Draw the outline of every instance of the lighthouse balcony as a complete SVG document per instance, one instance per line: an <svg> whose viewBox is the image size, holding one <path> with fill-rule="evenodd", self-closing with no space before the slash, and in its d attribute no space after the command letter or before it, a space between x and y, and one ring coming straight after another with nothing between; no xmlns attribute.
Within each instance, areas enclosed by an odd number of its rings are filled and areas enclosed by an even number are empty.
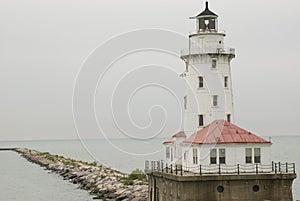
<svg viewBox="0 0 300 201"><path fill-rule="evenodd" d="M235 55L235 48L206 48L208 49L202 48L190 48L186 49L182 49L180 53L181 57L184 57L192 55L210 54L226 54L234 57Z"/></svg>

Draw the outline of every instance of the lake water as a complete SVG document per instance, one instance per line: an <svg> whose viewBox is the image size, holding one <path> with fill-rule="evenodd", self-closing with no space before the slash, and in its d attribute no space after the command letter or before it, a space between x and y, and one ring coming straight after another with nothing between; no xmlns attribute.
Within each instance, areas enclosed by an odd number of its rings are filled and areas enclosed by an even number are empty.
<svg viewBox="0 0 300 201"><path fill-rule="evenodd" d="M123 139L115 139L110 141L104 140L87 140L83 141L75 140L28 141L4 142L0 142L0 147L25 147L42 151L47 151L51 153L80 160L91 162L96 161L109 167L125 172L130 172L136 168L143 169L145 160L158 160L163 159L164 154L161 142L165 139L156 139L145 141L139 141ZM78 189L76 185L71 184L57 175L48 172L36 165L28 162L13 152L0 152L0 201L18 200L28 200L33 201L38 200L49 201L72 200L77 201L92 200L92 197L85 191ZM278 162L296 162L297 175L300 175L300 169L297 165L300 167L300 158L297 153L300 153L300 137L272 137L272 160ZM294 200L300 199L300 179L296 179L293 186Z"/></svg>

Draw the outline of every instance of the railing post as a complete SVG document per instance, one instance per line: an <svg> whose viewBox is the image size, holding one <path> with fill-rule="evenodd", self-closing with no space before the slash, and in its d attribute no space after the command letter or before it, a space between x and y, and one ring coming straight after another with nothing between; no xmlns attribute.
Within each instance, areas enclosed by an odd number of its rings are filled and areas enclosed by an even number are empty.
<svg viewBox="0 0 300 201"><path fill-rule="evenodd" d="M181 176L183 176L183 166L181 164Z"/></svg>
<svg viewBox="0 0 300 201"><path fill-rule="evenodd" d="M279 162L278 168L278 172L281 173L281 163Z"/></svg>
<svg viewBox="0 0 300 201"><path fill-rule="evenodd" d="M272 172L274 172L274 161L272 161Z"/></svg>
<svg viewBox="0 0 300 201"><path fill-rule="evenodd" d="M240 166L241 165L237 164L237 170L238 176L240 173Z"/></svg>
<svg viewBox="0 0 300 201"><path fill-rule="evenodd" d="M221 165L219 163L219 174L221 174Z"/></svg>
<svg viewBox="0 0 300 201"><path fill-rule="evenodd" d="M177 176L177 165L175 165L175 172Z"/></svg>
<svg viewBox="0 0 300 201"><path fill-rule="evenodd" d="M275 174L277 174L277 163L275 163Z"/></svg>
<svg viewBox="0 0 300 201"><path fill-rule="evenodd" d="M286 161L286 173L288 173L288 163Z"/></svg>
<svg viewBox="0 0 300 201"><path fill-rule="evenodd" d="M258 174L258 164L256 162L256 174Z"/></svg>
<svg viewBox="0 0 300 201"><path fill-rule="evenodd" d="M200 165L199 170L200 175L202 175L202 165Z"/></svg>
<svg viewBox="0 0 300 201"><path fill-rule="evenodd" d="M171 163L171 175L173 172L173 166L172 168L173 165Z"/></svg>
<svg viewBox="0 0 300 201"><path fill-rule="evenodd" d="M166 162L166 173L168 173L168 164Z"/></svg>
<svg viewBox="0 0 300 201"><path fill-rule="evenodd" d="M295 174L296 173L295 164L294 162L293 164L293 173Z"/></svg>

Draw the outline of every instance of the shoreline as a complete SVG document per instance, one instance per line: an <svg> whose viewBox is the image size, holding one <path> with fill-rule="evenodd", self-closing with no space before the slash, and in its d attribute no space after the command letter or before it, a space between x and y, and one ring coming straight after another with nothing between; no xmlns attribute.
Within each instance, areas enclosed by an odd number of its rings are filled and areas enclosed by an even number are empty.
<svg viewBox="0 0 300 201"><path fill-rule="evenodd" d="M61 175L63 179L75 184L80 188L87 191L94 196L93 199L97 199L111 201L146 201L148 196L148 183L144 174L142 174L138 171L130 174L123 173L113 169L99 165L95 162L89 163L68 158L62 157L64 156L53 155L47 152L41 152L24 148L14 148L7 151L14 151L30 162L37 164L54 173Z"/></svg>

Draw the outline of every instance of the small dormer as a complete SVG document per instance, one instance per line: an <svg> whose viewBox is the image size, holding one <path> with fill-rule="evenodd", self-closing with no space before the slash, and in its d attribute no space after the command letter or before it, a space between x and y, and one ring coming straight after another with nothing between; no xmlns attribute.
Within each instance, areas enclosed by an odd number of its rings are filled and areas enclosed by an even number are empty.
<svg viewBox="0 0 300 201"><path fill-rule="evenodd" d="M197 25L196 25L198 33L199 32L217 32L218 30L218 15L209 10L208 6L208 2L206 0L206 6L205 10L198 15L192 18L197 20Z"/></svg>

